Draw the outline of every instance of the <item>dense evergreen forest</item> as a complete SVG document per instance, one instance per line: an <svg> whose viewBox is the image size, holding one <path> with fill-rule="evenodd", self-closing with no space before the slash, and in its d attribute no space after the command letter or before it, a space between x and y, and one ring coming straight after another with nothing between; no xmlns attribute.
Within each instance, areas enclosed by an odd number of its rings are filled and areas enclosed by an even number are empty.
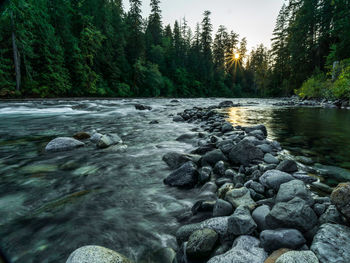
<svg viewBox="0 0 350 263"><path fill-rule="evenodd" d="M204 97L208 96L225 97L257 96L261 97L290 95L296 92L301 96L316 97L350 97L350 54L350 0L290 0L283 6L277 19L271 51L262 45L253 49L248 55L246 39L222 26L214 33L209 11L205 11L202 19L195 29L188 28L186 19L175 21L174 25L163 25L160 7L160 0L151 0L151 14L146 19L141 16L141 0L130 0L130 10L123 10L122 0L11 0L2 5L0 21L0 97L21 96L27 97L90 96L145 97Z"/></svg>

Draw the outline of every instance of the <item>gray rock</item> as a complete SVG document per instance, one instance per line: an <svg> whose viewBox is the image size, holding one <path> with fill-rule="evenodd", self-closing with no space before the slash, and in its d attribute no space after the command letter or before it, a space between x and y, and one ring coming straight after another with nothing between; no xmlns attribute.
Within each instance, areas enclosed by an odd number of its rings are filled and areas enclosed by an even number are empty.
<svg viewBox="0 0 350 263"><path fill-rule="evenodd" d="M282 228L295 228L303 232L305 232L312 229L317 223L318 218L314 211L307 205L305 201L297 197L296 197L291 200L287 202L283 202L277 203L266 217L266 224L269 228L273 229Z"/></svg>
<svg viewBox="0 0 350 263"><path fill-rule="evenodd" d="M207 263L264 263L264 262L268 255L263 249L259 247L260 243L259 240L251 236L240 236L234 241L233 248L224 254L216 256L210 259Z"/></svg>
<svg viewBox="0 0 350 263"><path fill-rule="evenodd" d="M297 156L296 155L295 160L303 164L308 165L312 165L314 163L312 159L304 156Z"/></svg>
<svg viewBox="0 0 350 263"><path fill-rule="evenodd" d="M264 194L265 190L265 187L261 184L257 182L253 181L252 181L250 185L250 189L251 188L258 193L263 194Z"/></svg>
<svg viewBox="0 0 350 263"><path fill-rule="evenodd" d="M267 170L259 179L260 183L265 187L274 189L276 191L278 190L281 184L294 180L294 177L287 173L277 170Z"/></svg>
<svg viewBox="0 0 350 263"><path fill-rule="evenodd" d="M191 161L195 163L200 159L200 156L198 155L194 155L181 153L173 152L167 152L162 158L163 161L167 164L170 169L176 169L180 167L185 163L189 161Z"/></svg>
<svg viewBox="0 0 350 263"><path fill-rule="evenodd" d="M221 127L221 131L222 133L226 133L232 131L233 129L233 127L231 123L226 123L228 122L224 123Z"/></svg>
<svg viewBox="0 0 350 263"><path fill-rule="evenodd" d="M143 256L139 262L142 263L150 263L148 262L157 263L173 263L175 256L176 258L176 253L172 248L168 247L163 247L165 248L161 248L153 252L154 251L148 251L150 252L145 255L147 256Z"/></svg>
<svg viewBox="0 0 350 263"><path fill-rule="evenodd" d="M215 183L216 183L218 187L220 187L225 184L228 183L232 183L232 179L223 177L216 179Z"/></svg>
<svg viewBox="0 0 350 263"><path fill-rule="evenodd" d="M279 161L276 157L269 153L266 153L264 156L264 161L269 164L278 164L279 162Z"/></svg>
<svg viewBox="0 0 350 263"><path fill-rule="evenodd" d="M213 216L215 217L228 216L232 214L233 213L233 209L232 204L224 200L220 199L218 199L215 204L213 211Z"/></svg>
<svg viewBox="0 0 350 263"><path fill-rule="evenodd" d="M244 130L248 133L249 133L255 130L261 130L266 138L267 134L267 130L265 126L263 125L255 125L257 126L245 127Z"/></svg>
<svg viewBox="0 0 350 263"><path fill-rule="evenodd" d="M178 141L188 143L194 143L197 139L198 134L196 133L186 133L181 135L175 140Z"/></svg>
<svg viewBox="0 0 350 263"><path fill-rule="evenodd" d="M335 205L329 205L325 212L320 216L319 221L320 224L330 223L339 224L344 224L345 222L337 209Z"/></svg>
<svg viewBox="0 0 350 263"><path fill-rule="evenodd" d="M266 224L265 219L266 221L266 217L270 212L270 207L266 205L264 205L257 207L252 213L252 217L256 223L258 227L259 231L260 229L261 231L267 229Z"/></svg>
<svg viewBox="0 0 350 263"><path fill-rule="evenodd" d="M219 176L224 176L225 174L226 169L225 164L223 161L220 161L216 163L213 170L214 173Z"/></svg>
<svg viewBox="0 0 350 263"><path fill-rule="evenodd" d="M177 115L173 117L173 121L176 122L180 122L184 121L183 117L179 116L181 115Z"/></svg>
<svg viewBox="0 0 350 263"><path fill-rule="evenodd" d="M315 205L314 203L313 209L317 215L317 216L321 216L326 210L326 208L327 208L325 204L316 203Z"/></svg>
<svg viewBox="0 0 350 263"><path fill-rule="evenodd" d="M233 107L234 105L232 101L224 101L220 103L219 102L219 107Z"/></svg>
<svg viewBox="0 0 350 263"><path fill-rule="evenodd" d="M327 223L322 225L312 241L311 250L314 252L321 263L343 263L350 262L350 228L344 225L332 224Z"/></svg>
<svg viewBox="0 0 350 263"><path fill-rule="evenodd" d="M331 187L323 183L319 182L313 182L311 185L312 187L317 189L323 192L331 194L333 190Z"/></svg>
<svg viewBox="0 0 350 263"><path fill-rule="evenodd" d="M290 251L285 253L279 257L278 258L275 263L319 263L319 261L315 254L311 251Z"/></svg>
<svg viewBox="0 0 350 263"><path fill-rule="evenodd" d="M84 143L72 138L66 137L58 137L49 142L46 146L45 149L47 152L55 152L72 150L73 149L84 146L85 145Z"/></svg>
<svg viewBox="0 0 350 263"><path fill-rule="evenodd" d="M227 169L225 172L225 177L232 179L235 177L236 173L231 169Z"/></svg>
<svg viewBox="0 0 350 263"><path fill-rule="evenodd" d="M333 191L331 195L331 200L332 204L336 205L337 208L347 219L350 223L350 182L346 182L348 183L342 183L337 186Z"/></svg>
<svg viewBox="0 0 350 263"><path fill-rule="evenodd" d="M320 164L315 164L315 168L319 170L322 170L322 174L323 174L326 176L328 176L338 180L339 182L343 182L350 181L350 171L339 167L322 165Z"/></svg>
<svg viewBox="0 0 350 263"><path fill-rule="evenodd" d="M261 244L265 251L270 252L272 252L281 248L297 249L304 245L306 241L301 232L295 229L278 229L274 230L265 230L260 233L260 238Z"/></svg>
<svg viewBox="0 0 350 263"><path fill-rule="evenodd" d="M222 141L216 144L219 149L225 154L228 154L232 149L234 145L232 141L233 140L226 140Z"/></svg>
<svg viewBox="0 0 350 263"><path fill-rule="evenodd" d="M135 104L135 109L140 110L152 110L152 107L146 105L140 104Z"/></svg>
<svg viewBox="0 0 350 263"><path fill-rule="evenodd" d="M218 193L218 197L222 199L224 199L226 195L226 193L235 188L233 183L227 183L225 184L219 188Z"/></svg>
<svg viewBox="0 0 350 263"><path fill-rule="evenodd" d="M245 206L239 206L235 211L233 215L229 217L228 222L228 229L229 233L235 236L246 235L252 234L255 230L257 226L255 222L251 216L249 208Z"/></svg>
<svg viewBox="0 0 350 263"><path fill-rule="evenodd" d="M184 164L179 168L173 172L165 179L164 178L164 183L170 186L174 186L178 187L189 188L193 187L197 184L198 180L198 176L197 167L193 162L188 162Z"/></svg>
<svg viewBox="0 0 350 263"><path fill-rule="evenodd" d="M281 184L278 192L276 198L276 203L281 202L287 202L291 200L295 197L298 197L303 200L310 206L314 205L314 201L312 197L311 192L302 181L298 180L293 180L286 183Z"/></svg>
<svg viewBox="0 0 350 263"><path fill-rule="evenodd" d="M72 253L67 260L66 263L100 263L131 263L131 261L122 255L112 250L99 246L94 246L90 245L92 246L84 246L80 248L79 248Z"/></svg>
<svg viewBox="0 0 350 263"><path fill-rule="evenodd" d="M103 148L101 149L107 148L113 145L119 144L123 142L121 138L116 134L105 134L96 142L98 148Z"/></svg>
<svg viewBox="0 0 350 263"><path fill-rule="evenodd" d="M268 144L263 144L256 146L261 149L264 153L271 153L273 151L272 147Z"/></svg>
<svg viewBox="0 0 350 263"><path fill-rule="evenodd" d="M210 192L215 193L218 189L217 185L214 183L212 182L208 182L202 186L200 190L200 193L206 192Z"/></svg>
<svg viewBox="0 0 350 263"><path fill-rule="evenodd" d="M263 151L259 148L254 145L254 144L247 140L243 140L234 146L230 152L229 157L230 161L234 163L235 164L240 164L248 166L251 162L255 160L259 160L263 159L264 155Z"/></svg>
<svg viewBox="0 0 350 263"><path fill-rule="evenodd" d="M243 188L233 189L227 192L225 196L225 200L226 200L232 204L234 208L236 208L242 205L243 206L247 206L251 210L255 208L256 204L252 198L251 197L249 189L245 187L241 187Z"/></svg>
<svg viewBox="0 0 350 263"><path fill-rule="evenodd" d="M212 172L212 168L208 166L204 166L206 167L202 167L199 172L199 183L203 184L209 181L211 177Z"/></svg>
<svg viewBox="0 0 350 263"><path fill-rule="evenodd" d="M228 233L228 218L230 217L214 217L216 218L211 218L199 223L185 225L179 228L176 233L176 237L178 244L181 244L189 239L190 236L194 231L202 229L207 228L214 230L215 232L219 234L219 236L222 240L231 239L231 237Z"/></svg>
<svg viewBox="0 0 350 263"><path fill-rule="evenodd" d="M221 161L227 161L227 159L226 157L220 149L217 149L206 153L202 158L201 160L202 166L210 165L213 166L218 162Z"/></svg>
<svg viewBox="0 0 350 263"><path fill-rule="evenodd" d="M317 181L317 179L308 175L307 173L303 172L296 172L291 175L296 179L300 180L307 184L310 184Z"/></svg>
<svg viewBox="0 0 350 263"><path fill-rule="evenodd" d="M298 168L296 162L293 160L285 159L287 160L284 160L278 165L276 169L284 172L291 173L298 171Z"/></svg>
<svg viewBox="0 0 350 263"><path fill-rule="evenodd" d="M189 238L186 248L186 252L189 258L196 259L204 259L210 256L210 255L214 248L218 240L218 235L215 231L211 229L206 228L204 229L198 230L194 232L193 232Z"/></svg>
<svg viewBox="0 0 350 263"><path fill-rule="evenodd" d="M94 143L96 143L100 140L103 135L103 134L95 132L96 133L92 133L94 134L90 137L90 141Z"/></svg>

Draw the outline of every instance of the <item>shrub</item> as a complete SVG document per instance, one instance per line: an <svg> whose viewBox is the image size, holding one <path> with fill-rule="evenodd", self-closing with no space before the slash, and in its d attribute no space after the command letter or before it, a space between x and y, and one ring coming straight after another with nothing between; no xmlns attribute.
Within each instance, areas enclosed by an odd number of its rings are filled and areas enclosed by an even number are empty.
<svg viewBox="0 0 350 263"><path fill-rule="evenodd" d="M344 67L341 72L337 80L333 83L332 87L332 91L335 97L340 98L350 98L350 65L349 65L345 67Z"/></svg>

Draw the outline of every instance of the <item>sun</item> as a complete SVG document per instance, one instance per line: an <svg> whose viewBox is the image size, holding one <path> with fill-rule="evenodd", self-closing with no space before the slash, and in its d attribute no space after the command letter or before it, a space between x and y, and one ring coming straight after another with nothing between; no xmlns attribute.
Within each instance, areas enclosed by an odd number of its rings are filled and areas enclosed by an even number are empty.
<svg viewBox="0 0 350 263"><path fill-rule="evenodd" d="M234 55L234 59L237 60L240 58L240 54L239 53L235 53Z"/></svg>

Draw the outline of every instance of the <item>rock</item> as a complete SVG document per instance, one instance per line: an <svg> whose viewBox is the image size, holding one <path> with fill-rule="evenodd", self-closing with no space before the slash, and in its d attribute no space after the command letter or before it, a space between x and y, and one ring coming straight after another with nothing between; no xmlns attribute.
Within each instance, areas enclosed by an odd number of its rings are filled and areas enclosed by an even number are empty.
<svg viewBox="0 0 350 263"><path fill-rule="evenodd" d="M310 206L314 205L314 201L312 197L311 192L302 181L298 180L293 180L286 183L281 184L278 192L276 198L276 203L281 202L287 202L291 200L295 197L298 197L303 200Z"/></svg>
<svg viewBox="0 0 350 263"><path fill-rule="evenodd" d="M84 246L80 248L79 248L72 253L71 254L67 260L66 263L119 263L132 263L132 261L131 261L122 255L112 250L99 246L94 246L90 245L92 246Z"/></svg>
<svg viewBox="0 0 350 263"><path fill-rule="evenodd" d="M184 121L183 117L179 116L181 115L177 115L173 117L173 121L176 122L180 122Z"/></svg>
<svg viewBox="0 0 350 263"><path fill-rule="evenodd" d="M231 123L226 123L228 122L224 123L221 127L221 131L222 133L226 133L232 131L233 129L233 127Z"/></svg>
<svg viewBox="0 0 350 263"><path fill-rule="evenodd" d="M348 183L340 183L333 191L331 195L331 201L338 209L348 220L350 223L350 182L346 182Z"/></svg>
<svg viewBox="0 0 350 263"><path fill-rule="evenodd" d="M266 224L269 228L273 229L282 228L295 228L303 232L310 230L317 224L317 217L314 211L307 205L305 201L297 197L287 202L283 202L277 203L266 217Z"/></svg>
<svg viewBox="0 0 350 263"><path fill-rule="evenodd" d="M278 164L279 162L279 161L276 157L269 153L266 153L264 156L264 161L269 164Z"/></svg>
<svg viewBox="0 0 350 263"><path fill-rule="evenodd" d="M231 190L226 193L225 198L226 200L232 204L234 208L236 208L240 206L247 206L251 210L255 208L256 204L252 198L251 197L249 189L245 187L241 187L243 188L233 189Z"/></svg>
<svg viewBox="0 0 350 263"><path fill-rule="evenodd" d="M74 139L81 140L89 139L91 136L89 133L83 132L80 132L76 133L73 137Z"/></svg>
<svg viewBox="0 0 350 263"><path fill-rule="evenodd" d="M119 144L123 142L121 138L116 134L107 134L105 135L104 135L98 140L97 145L98 148L107 148L113 145Z"/></svg>
<svg viewBox="0 0 350 263"><path fill-rule="evenodd" d="M229 160L235 164L241 164L247 166L253 161L256 160L261 160L264 156L264 154L262 150L254 145L254 144L247 140L243 140L233 147L229 155Z"/></svg>
<svg viewBox="0 0 350 263"><path fill-rule="evenodd" d="M266 138L267 134L267 130L265 126L263 125L255 125L257 126L245 127L244 130L248 133L249 133L255 130L261 130Z"/></svg>
<svg viewBox="0 0 350 263"><path fill-rule="evenodd" d="M281 248L297 249L304 245L306 241L301 232L295 229L278 229L274 230L265 230L260 233L260 238L261 244L265 251L270 252L272 252Z"/></svg>
<svg viewBox="0 0 350 263"><path fill-rule="evenodd" d="M179 103L180 101L176 99L174 99L169 102L171 103Z"/></svg>
<svg viewBox="0 0 350 263"><path fill-rule="evenodd" d="M337 209L334 205L329 205L325 212L320 216L319 221L320 224L330 223L339 224L343 224L345 223L341 215Z"/></svg>
<svg viewBox="0 0 350 263"><path fill-rule="evenodd" d="M272 147L268 144L263 144L256 146L261 149L264 153L271 153L273 151Z"/></svg>
<svg viewBox="0 0 350 263"><path fill-rule="evenodd" d="M192 162L187 162L184 164L179 168L173 172L165 179L164 178L164 183L170 186L173 186L185 188L190 188L194 187L197 183L198 181L198 177L197 166Z"/></svg>
<svg viewBox="0 0 350 263"><path fill-rule="evenodd" d="M140 110L152 110L152 107L146 105L140 104L135 104L135 109Z"/></svg>
<svg viewBox="0 0 350 263"><path fill-rule="evenodd" d="M208 257L210 255L214 248L218 240L218 235L214 230L206 228L203 229L199 230L198 230L192 233L190 237L189 238L186 249L186 252L189 258L196 259L204 259Z"/></svg>
<svg viewBox="0 0 350 263"><path fill-rule="evenodd" d="M73 149L84 146L85 145L84 143L72 138L66 137L58 137L49 142L46 146L45 149L47 152L55 152L72 150Z"/></svg>
<svg viewBox="0 0 350 263"><path fill-rule="evenodd" d="M219 107L233 107L234 105L232 101L224 101L220 103L219 102Z"/></svg>
<svg viewBox="0 0 350 263"><path fill-rule="evenodd" d="M228 222L228 230L232 235L237 236L244 235L248 235L253 233L257 227L257 226L252 217L251 216L249 208L245 206L239 206L235 211L233 215L229 217Z"/></svg>
<svg viewBox="0 0 350 263"><path fill-rule="evenodd" d="M226 195L227 192L234 189L235 188L233 183L227 183L225 184L219 188L218 193L218 197L222 199L224 199Z"/></svg>
<svg viewBox="0 0 350 263"><path fill-rule="evenodd" d="M225 155L224 155L220 149L217 149L206 153L202 158L201 160L202 166L210 165L213 166L218 162L221 161L227 161L227 159Z"/></svg>
<svg viewBox="0 0 350 263"><path fill-rule="evenodd" d="M298 171L298 168L296 162L293 160L285 159L287 160L284 160L278 165L276 169L287 173L292 173Z"/></svg>
<svg viewBox="0 0 350 263"><path fill-rule="evenodd" d="M192 143L197 139L195 138L199 135L196 133L187 133L180 135L177 139L176 137L176 141L178 141L188 143Z"/></svg>
<svg viewBox="0 0 350 263"><path fill-rule="evenodd" d="M223 161L220 161L216 163L213 170L214 174L218 175L219 176L224 176L225 174L226 169L225 164Z"/></svg>
<svg viewBox="0 0 350 263"><path fill-rule="evenodd" d="M263 249L259 247L260 243L259 240L251 236L240 236L235 240L233 244L233 248L224 254L216 256L210 259L207 263L263 263L268 255Z"/></svg>
<svg viewBox="0 0 350 263"><path fill-rule="evenodd" d="M323 183L319 182L314 182L311 184L312 188L316 188L318 190L322 191L322 192L331 194L333 190L333 188Z"/></svg>
<svg viewBox="0 0 350 263"><path fill-rule="evenodd" d="M261 184L257 182L253 181L252 181L250 185L250 188L257 192L257 193L264 194L265 191L265 187Z"/></svg>
<svg viewBox="0 0 350 263"><path fill-rule="evenodd" d="M225 154L229 154L229 153L232 149L234 145L232 141L230 140L223 140L225 141L221 141L216 144L219 149Z"/></svg>
<svg viewBox="0 0 350 263"><path fill-rule="evenodd" d="M252 217L256 223L259 230L263 230L267 229L265 219L266 221L266 217L270 212L270 207L266 205L264 205L257 207L252 213Z"/></svg>
<svg viewBox="0 0 350 263"><path fill-rule="evenodd" d="M285 253L279 257L276 261L276 263L319 263L319 261L315 254L311 251L290 251L286 253Z"/></svg>
<svg viewBox="0 0 350 263"><path fill-rule="evenodd" d="M228 233L228 218L230 217L214 217L216 218L211 218L199 223L191 224L182 226L178 229L176 233L176 237L178 244L181 244L189 239L190 236L194 231L203 229L208 228L213 230L218 234L221 239L230 239L231 237Z"/></svg>
<svg viewBox="0 0 350 263"><path fill-rule="evenodd" d="M321 263L341 263L350 262L350 228L346 226L337 224L331 224L327 223L322 225L315 236L312 242L311 249L316 255L320 262Z"/></svg>
<svg viewBox="0 0 350 263"><path fill-rule="evenodd" d="M209 166L204 166L206 167L202 167L199 172L199 183L203 184L209 181L211 177L212 171L211 167Z"/></svg>
<svg viewBox="0 0 350 263"><path fill-rule="evenodd" d="M326 177L327 176L334 178L340 182L350 181L350 171L339 167L322 165L320 164L315 164L315 168L317 169L321 169Z"/></svg>
<svg viewBox="0 0 350 263"><path fill-rule="evenodd" d="M224 200L220 199L218 199L215 204L213 211L213 215L214 217L227 216L231 215L233 213L233 209L232 204Z"/></svg>
<svg viewBox="0 0 350 263"><path fill-rule="evenodd" d="M312 159L304 156L297 156L296 155L295 160L303 164L308 165L312 165L314 163Z"/></svg>
<svg viewBox="0 0 350 263"><path fill-rule="evenodd" d="M268 188L271 188L277 191L279 188L281 184L294 180L294 177L287 173L277 170L267 170L259 179L260 183L264 186Z"/></svg>
<svg viewBox="0 0 350 263"><path fill-rule="evenodd" d="M285 253L289 252L291 250L289 249L283 248L278 250L277 250L272 253L265 261L264 263L275 263L278 258Z"/></svg>
<svg viewBox="0 0 350 263"><path fill-rule="evenodd" d="M159 121L157 120L153 120L148 123L150 124L159 124Z"/></svg>
<svg viewBox="0 0 350 263"><path fill-rule="evenodd" d="M321 204L318 203L314 204L314 205L313 209L317 216L321 216L326 210L326 206L325 204Z"/></svg>
<svg viewBox="0 0 350 263"><path fill-rule="evenodd" d="M191 161L195 163L200 159L200 156L198 155L194 155L181 153L173 152L168 152L170 153L166 153L162 158L163 161L168 165L170 169L176 169L183 165L185 163L189 161Z"/></svg>
<svg viewBox="0 0 350 263"><path fill-rule="evenodd" d="M137 262L141 263L150 263L148 262L156 263L173 263L174 260L176 256L176 253L172 248L166 247L163 248L161 248L153 252L154 251L146 251L150 253L148 253L141 258L140 261Z"/></svg>
<svg viewBox="0 0 350 263"><path fill-rule="evenodd" d="M317 181L317 179L308 175L307 173L303 172L296 172L291 175L296 179L300 180L307 184L310 184Z"/></svg>
<svg viewBox="0 0 350 263"><path fill-rule="evenodd" d="M90 139L91 142L96 143L100 140L103 135L103 134L95 132L95 134L94 132Z"/></svg>

